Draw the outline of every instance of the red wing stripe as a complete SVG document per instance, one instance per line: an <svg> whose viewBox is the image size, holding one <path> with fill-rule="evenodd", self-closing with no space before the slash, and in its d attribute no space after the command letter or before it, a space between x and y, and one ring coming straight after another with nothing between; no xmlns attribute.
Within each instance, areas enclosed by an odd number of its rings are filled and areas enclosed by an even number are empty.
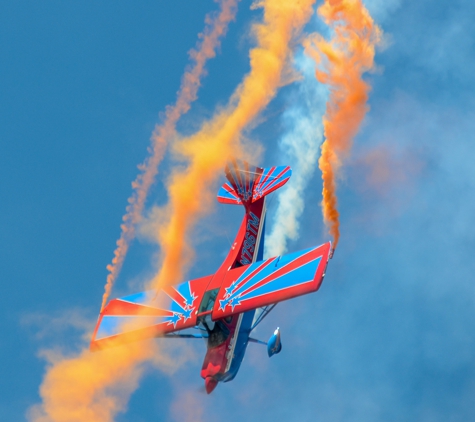
<svg viewBox="0 0 475 422"><path fill-rule="evenodd" d="M186 299L172 286L167 286L163 288L163 291L174 301L184 308L185 307Z"/></svg>
<svg viewBox="0 0 475 422"><path fill-rule="evenodd" d="M286 264L282 267L277 270L248 288L245 291L241 292L240 296L243 296L264 285L279 278L284 275L299 268L304 265L308 264L321 256L320 253L315 254L316 249L310 251L305 254L300 256ZM292 269L288 267L292 265Z"/></svg>
<svg viewBox="0 0 475 422"><path fill-rule="evenodd" d="M277 259L277 257L273 257L265 261L260 265L244 278L245 279L240 280L239 284L235 286L235 289L237 289L242 285L246 283L246 282L257 274Z"/></svg>
<svg viewBox="0 0 475 422"><path fill-rule="evenodd" d="M172 316L173 312L166 310L143 305L139 305L134 303L125 301L119 299L111 300L104 310L102 315L107 316Z"/></svg>
<svg viewBox="0 0 475 422"><path fill-rule="evenodd" d="M314 261L320 257L318 257L303 263L295 268L292 269L284 273L280 273L277 277L273 277L269 276L261 280L257 284L250 286L246 291L242 292L240 296L244 296L259 288L284 276ZM307 283L313 281L313 279L306 281L276 290L277 291L294 288L299 285Z"/></svg>
<svg viewBox="0 0 475 422"><path fill-rule="evenodd" d="M293 286L288 286L273 290L271 294L272 295L274 295L280 292L291 289L294 289L305 284L311 283L315 280L313 279L310 280L308 280L291 285ZM264 297L269 296L269 293L261 293L263 294L253 296L251 299L246 298L242 301L244 302L249 301L249 300L253 301L260 297ZM249 290L250 293L253 290Z"/></svg>

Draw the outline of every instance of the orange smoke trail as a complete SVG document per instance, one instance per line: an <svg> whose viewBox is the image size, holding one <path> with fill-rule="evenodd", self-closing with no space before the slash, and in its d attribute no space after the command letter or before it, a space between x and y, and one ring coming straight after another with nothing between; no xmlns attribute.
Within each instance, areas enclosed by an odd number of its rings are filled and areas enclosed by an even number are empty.
<svg viewBox="0 0 475 422"><path fill-rule="evenodd" d="M129 204L126 209L121 228L121 235L118 241L111 264L107 266L108 273L101 308L101 312L104 307L121 269L130 244L135 234L135 227L140 219L145 203L148 192L158 172L158 166L164 155L168 140L174 135L177 122L181 116L189 110L192 102L196 100L198 90L201 84L201 78L206 74L205 65L208 59L215 57L215 52L220 44L220 38L225 35L229 22L233 20L235 16L238 0L220 0L220 13L214 17L208 15L205 20L207 25L204 31L199 36L201 40L195 50L191 50L189 54L194 61L194 65L186 71L182 79L180 90L178 91L176 103L166 108L164 124L155 128L152 138L151 156L139 167L141 172L132 184L134 191L132 195L128 200Z"/></svg>
<svg viewBox="0 0 475 422"><path fill-rule="evenodd" d="M282 75L291 53L289 45L311 15L314 0L263 0L264 22L253 27L259 45L251 51L251 70L232 98L228 107L203 127L197 135L182 141L176 146L175 151L190 162L186 171L174 174L169 185L170 203L167 209L172 217L160 230L160 239L164 253L164 272L154 279L154 284L178 280L187 257L183 240L197 219L205 213L214 199L210 187L218 172L221 173L225 161L232 154L244 154L240 141L242 131L270 101L282 83ZM155 342L138 342L92 354L86 349L76 357L54 360L46 373L40 392L43 402L30 410L30 420L34 422L111 422L117 413L124 410L129 396L136 387L144 363L149 362L160 353Z"/></svg>
<svg viewBox="0 0 475 422"><path fill-rule="evenodd" d="M333 38L329 41L324 40L320 35L314 34L305 41L305 50L317 63L316 77L318 81L329 86L330 94L325 115L323 119L325 140L321 147L322 153L319 162L323 180L323 198L322 205L324 221L333 237L333 251L336 247L340 238L336 190L336 176L342 161L349 152L354 138L369 107L367 103L370 87L362 78L362 74L374 68L375 45L380 41L381 31L374 23L369 13L360 0L325 0L324 4L318 8L318 13L334 32Z"/></svg>
<svg viewBox="0 0 475 422"><path fill-rule="evenodd" d="M156 346L151 342L145 344L141 342L106 350L96 354L85 350L78 356L73 358L51 358L52 365L48 370L39 392L43 399L43 403L32 408L29 412L29 420L35 422L112 422L117 412L124 411L128 397L137 387L138 381L143 369L138 363L152 359Z"/></svg>
<svg viewBox="0 0 475 422"><path fill-rule="evenodd" d="M33 422L112 422L117 414L126 410L128 399L138 386L140 378L145 369L152 364L168 373L172 373L188 358L189 350L160 349L157 342L153 340L144 341L141 337L137 337L136 341L131 337L128 344L123 345L119 339L116 344L111 338L110 348L94 353L85 348L75 357L58 356L56 352L41 352L50 364L40 388L42 403L31 407L28 411L28 421ZM126 325L125 330L133 330L133 322Z"/></svg>
<svg viewBox="0 0 475 422"><path fill-rule="evenodd" d="M198 219L208 212L214 202L214 193L211 189L224 167L226 161L231 157L246 155L241 143L242 132L268 104L282 84L291 54L291 42L299 33L312 14L315 0L263 0L258 5L264 9L264 24L254 25L253 29L258 45L250 51L251 70L232 97L230 103L209 122L205 124L197 134L175 145L175 152L189 162L187 170L173 174L168 186L169 202L166 212L170 219L159 224L158 237L163 256L161 268L152 283L156 289L166 284L173 284L182 280L185 268L192 258L192 252L188 240L190 231ZM248 156L256 153L248 150Z"/></svg>

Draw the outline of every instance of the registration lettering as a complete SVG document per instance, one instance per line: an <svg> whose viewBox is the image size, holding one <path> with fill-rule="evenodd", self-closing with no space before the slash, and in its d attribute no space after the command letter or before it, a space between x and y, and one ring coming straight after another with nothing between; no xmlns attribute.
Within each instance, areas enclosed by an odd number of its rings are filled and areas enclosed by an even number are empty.
<svg viewBox="0 0 475 422"><path fill-rule="evenodd" d="M258 233L260 219L253 212L249 212L249 220L246 227L246 231L245 238L242 249L240 263L243 265L247 265L251 263L254 252L255 251L256 237Z"/></svg>

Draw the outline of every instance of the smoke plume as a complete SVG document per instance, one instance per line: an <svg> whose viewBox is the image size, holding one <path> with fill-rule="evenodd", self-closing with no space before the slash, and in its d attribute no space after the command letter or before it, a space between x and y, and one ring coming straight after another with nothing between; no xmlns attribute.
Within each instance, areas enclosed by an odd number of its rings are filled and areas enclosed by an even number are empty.
<svg viewBox="0 0 475 422"><path fill-rule="evenodd" d="M277 201L277 207L271 232L266 238L266 256L278 256L286 252L288 240L297 240L299 233L299 220L304 210L304 192L315 172L319 149L323 139L322 135L323 129L320 123L326 105L327 91L315 78L315 64L313 60L300 53L294 61L294 67L303 76L296 84L295 90L288 96L286 110L282 116L285 132L279 142L280 155L283 161L279 164L291 165L293 169L293 174L289 183L279 190Z"/></svg>
<svg viewBox="0 0 475 422"><path fill-rule="evenodd" d="M192 102L196 100L201 81L206 72L205 67L207 60L216 56L216 50L220 44L221 37L225 35L230 21L234 19L236 11L238 0L220 0L220 12L216 15L207 15L206 20L206 26L203 33L199 34L200 39L196 49L191 50L189 54L194 63L184 74L175 104L166 108L164 122L155 128L151 139L152 143L150 150L151 154L139 168L141 172L132 184L133 193L129 199L121 228L121 234L117 244L111 264L107 266L108 273L101 307L101 312L107 301L115 281L119 274L130 244L135 235L135 228L141 217L149 189L152 185L158 172L158 167L164 155L168 141L174 136L177 122L182 115L188 112Z"/></svg>
<svg viewBox="0 0 475 422"><path fill-rule="evenodd" d="M169 202L163 214L170 216L159 226L158 239L163 256L161 268L153 281L154 288L158 288L166 284L173 284L182 280L184 271L192 258L192 252L189 246L189 233L199 218L209 211L214 201L212 188L229 158L255 154L252 148L244 149L242 142L242 133L268 104L281 86L290 65L291 53L291 41L300 34L303 27L312 15L314 0L289 1L285 0L264 0L257 5L264 9L263 23L253 25L253 31L258 45L250 51L251 70L233 95L227 107L216 114L212 120L204 124L198 133L174 145L174 152L189 164L184 171L178 171L173 174L168 184Z"/></svg>
<svg viewBox="0 0 475 422"><path fill-rule="evenodd" d="M263 23L253 25L253 29L258 45L250 51L251 69L230 100L228 106L203 126L197 134L174 145L174 152L187 161L188 165L185 171L173 173L168 186L169 204L165 209L170 217L161 228L158 234L163 253L163 270L152 280L155 287L180 280L185 265L190 256L185 247L188 233L199 217L203 216L210 207L212 197L210 188L230 155L246 155L241 142L242 132L268 104L282 84L282 77L291 57L291 42L311 16L314 0L289 1L285 0L265 0L259 4L264 10ZM110 422L118 412L124 411L131 393L136 389L145 364L163 355L156 342L141 341L119 346L92 354L86 349L73 358L52 358L40 390L43 403L30 409L29 419L36 422L57 422ZM147 191L151 184L167 138L175 127L170 122L166 128L157 130L154 136L153 154L146 162L144 172L134 184L135 193L128 210L126 224L131 228L136 221L144 204ZM175 108L167 110L167 116L177 116L189 109L190 99L195 99L198 82L190 76L192 83L185 78L183 85L191 87L183 99ZM123 228L124 244L128 245L130 233ZM118 258L114 265L118 265L124 258ZM168 117L173 121L178 117Z"/></svg>
<svg viewBox="0 0 475 422"><path fill-rule="evenodd" d="M92 353L85 349L77 357L67 358L49 353L45 355L50 364L40 389L40 394L43 400L42 404L34 407L29 411L29 420L36 422L77 422L81 421L100 422L112 422L117 413L124 410L129 397L137 387L140 376L143 370L143 362L152 359L157 350L156 345L152 342L145 343L139 342L123 347L112 348L98 353Z"/></svg>
<svg viewBox="0 0 475 422"><path fill-rule="evenodd" d="M317 34L311 35L304 43L307 54L314 59L317 65L316 78L320 82L329 86L330 95L323 120L325 140L321 148L322 153L319 162L323 180L323 198L322 205L324 221L334 241L333 250L337 245L340 237L339 226L339 214L337 209L336 178L343 159L348 155L354 138L368 109L367 101L370 88L369 84L363 80L362 75L374 67L375 47L381 37L381 32L360 0L325 0L324 4L318 8L318 13L333 32L332 40L327 41Z"/></svg>

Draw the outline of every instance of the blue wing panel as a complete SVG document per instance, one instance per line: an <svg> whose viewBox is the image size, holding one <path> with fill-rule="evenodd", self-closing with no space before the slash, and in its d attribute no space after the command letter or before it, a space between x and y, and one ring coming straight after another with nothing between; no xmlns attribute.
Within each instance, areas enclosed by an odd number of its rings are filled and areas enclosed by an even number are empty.
<svg viewBox="0 0 475 422"><path fill-rule="evenodd" d="M96 339L102 339L124 333L128 326L133 327L133 330L137 330L165 323L172 325L176 325L180 318L176 315L155 317L147 316L104 316L102 320L96 335Z"/></svg>
<svg viewBox="0 0 475 422"><path fill-rule="evenodd" d="M158 291L151 290L130 295L110 301L101 313L91 343L91 349L106 347L113 342L118 345L122 340L126 341L132 337L136 339L158 336L195 326L197 319L197 308L212 277L208 276L202 278L188 281L175 286L167 286Z"/></svg>
<svg viewBox="0 0 475 422"><path fill-rule="evenodd" d="M139 305L148 305L152 302L153 298L156 294L156 291L148 290L150 291L145 291L123 297L121 300L133 303Z"/></svg>
<svg viewBox="0 0 475 422"><path fill-rule="evenodd" d="M317 268L322 258L318 258L318 259L308 263L264 285L247 293L245 292L240 296L240 300L248 300L262 295L274 293L287 288L294 287L300 284L312 282ZM277 268L281 267L280 264Z"/></svg>
<svg viewBox="0 0 475 422"><path fill-rule="evenodd" d="M218 294L212 317L216 319L222 317L268 305L317 290L320 286L329 257L331 243L329 242L321 246L282 256L281 258L273 258L229 271Z"/></svg>

